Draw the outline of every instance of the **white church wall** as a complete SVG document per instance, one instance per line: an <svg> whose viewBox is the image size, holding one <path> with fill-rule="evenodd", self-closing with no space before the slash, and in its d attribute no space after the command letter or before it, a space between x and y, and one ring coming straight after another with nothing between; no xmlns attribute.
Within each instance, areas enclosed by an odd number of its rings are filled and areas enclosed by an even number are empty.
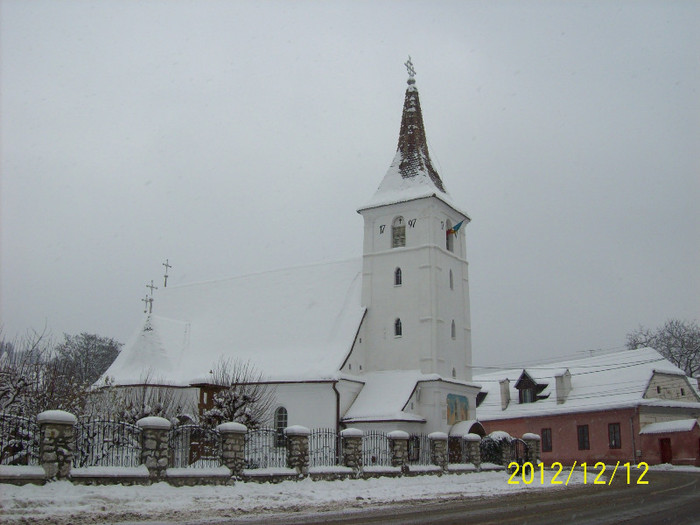
<svg viewBox="0 0 700 525"><path fill-rule="evenodd" d="M336 395L334 391L332 382L309 382L307 383L279 383L274 385L275 402L273 406L273 411L282 406L287 409L288 419L288 425L301 425L311 429L318 428L336 428Z"/></svg>

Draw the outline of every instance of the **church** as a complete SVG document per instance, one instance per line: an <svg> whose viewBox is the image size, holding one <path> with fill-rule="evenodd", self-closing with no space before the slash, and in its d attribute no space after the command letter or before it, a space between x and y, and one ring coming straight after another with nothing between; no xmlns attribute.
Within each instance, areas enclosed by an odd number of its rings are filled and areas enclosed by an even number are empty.
<svg viewBox="0 0 700 525"><path fill-rule="evenodd" d="M406 63L409 72L395 157L374 195L356 210L364 219L363 253L356 259L278 270L222 280L163 288L159 294L157 311L148 316L97 385L109 382L120 387L138 387L146 378L159 388L174 388L197 404L200 410L211 406L211 396L215 389L211 371L222 357L250 363L274 392L275 402L270 423L277 428L297 424L312 428L403 430L411 433L448 432L455 424L475 420L476 399L481 387L472 381L469 286L465 231L470 218L452 199L430 159L413 65Z"/></svg>

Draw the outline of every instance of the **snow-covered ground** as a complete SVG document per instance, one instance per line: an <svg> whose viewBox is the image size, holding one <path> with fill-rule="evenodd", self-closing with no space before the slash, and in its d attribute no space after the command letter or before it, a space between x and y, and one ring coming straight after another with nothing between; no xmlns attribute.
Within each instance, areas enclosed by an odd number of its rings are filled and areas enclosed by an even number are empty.
<svg viewBox="0 0 700 525"><path fill-rule="evenodd" d="M545 471L545 484L541 485L538 471L531 485L508 485L509 476L504 471L436 476L430 475L413 477L334 481L287 481L277 484L240 483L230 486L175 487L162 483L146 486L81 486L66 482L55 482L42 486L24 486L0 485L0 522L15 522L88 523L150 520L161 521L213 520L271 513L362 508L368 506L415 500L433 500L442 498L475 497L505 494L523 490L554 489L549 483L553 473ZM583 478L576 471L569 484L580 484Z"/></svg>
<svg viewBox="0 0 700 525"><path fill-rule="evenodd" d="M154 521L166 522L205 521L215 522L220 520L316 510L321 511L349 510L416 500L432 500L503 495L524 490L567 490L563 485L555 486L550 483L553 473L547 469L543 485L537 470L532 484L508 485L509 475L502 471L437 476L431 475L413 477L334 481L288 481L277 484L240 483L230 486L175 487L162 483L146 486L81 486L66 482L55 482L42 486L26 486L0 485L0 519L3 523L14 522L67 524ZM676 467L661 465L651 469L700 472L699 467ZM583 482L582 472L576 469L568 484L580 486Z"/></svg>

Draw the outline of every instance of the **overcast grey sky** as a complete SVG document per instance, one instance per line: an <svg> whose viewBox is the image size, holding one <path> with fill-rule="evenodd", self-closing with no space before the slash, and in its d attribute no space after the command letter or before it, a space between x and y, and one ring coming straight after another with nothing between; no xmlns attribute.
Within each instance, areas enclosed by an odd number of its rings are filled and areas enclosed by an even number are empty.
<svg viewBox="0 0 700 525"><path fill-rule="evenodd" d="M355 210L372 196L394 156L407 77L403 62L412 55L432 158L454 201L473 217L466 231L470 272L474 365L488 365L574 355L583 350L624 346L625 334L641 324L654 328L669 318L698 319L700 309L700 3L691 1L580 2L486 1L271 2L233 1L0 1L1 320L6 338L46 326L53 334L93 332L126 341L140 322L147 281L161 286L165 258L172 263L170 285L361 255L363 224Z"/></svg>

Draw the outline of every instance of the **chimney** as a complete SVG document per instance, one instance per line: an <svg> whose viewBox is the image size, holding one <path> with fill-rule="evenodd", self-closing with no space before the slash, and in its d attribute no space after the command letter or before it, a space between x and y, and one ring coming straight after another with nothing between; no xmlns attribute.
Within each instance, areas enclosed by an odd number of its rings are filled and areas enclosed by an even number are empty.
<svg viewBox="0 0 700 525"><path fill-rule="evenodd" d="M510 388L509 390L510 382L508 378L499 381L500 389L501 407L503 411L508 407L510 400Z"/></svg>
<svg viewBox="0 0 700 525"><path fill-rule="evenodd" d="M555 376L556 384L555 382L557 404L563 404L566 400L571 389L571 375L568 369L566 371L560 374Z"/></svg>

